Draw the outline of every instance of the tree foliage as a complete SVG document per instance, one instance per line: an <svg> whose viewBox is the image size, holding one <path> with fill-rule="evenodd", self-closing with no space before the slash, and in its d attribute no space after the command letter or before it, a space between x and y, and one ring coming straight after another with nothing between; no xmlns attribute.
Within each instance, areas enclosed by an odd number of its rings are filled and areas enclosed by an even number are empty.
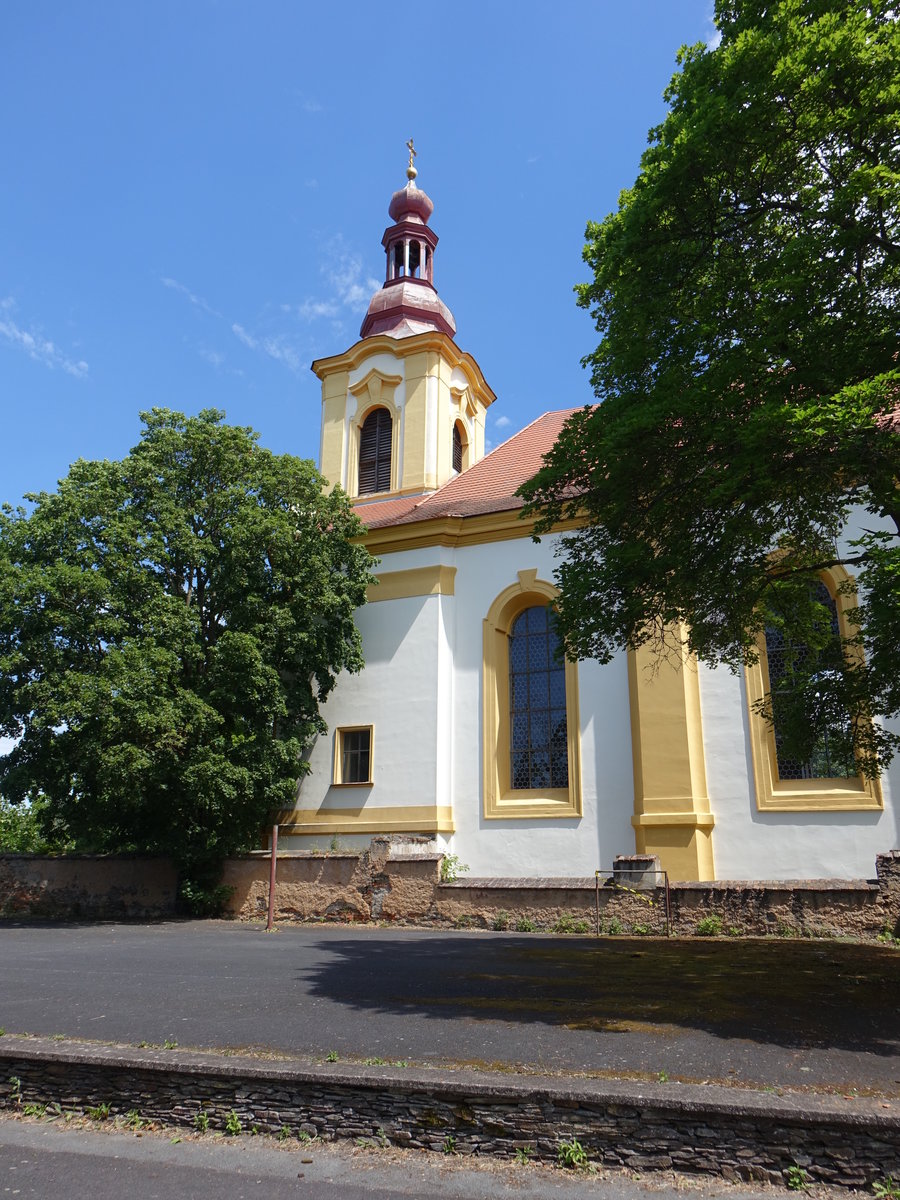
<svg viewBox="0 0 900 1200"><path fill-rule="evenodd" d="M900 446L897 300L900 264L900 32L894 5L883 0L716 0L720 45L684 47L667 94L669 115L651 134L635 185L621 195L618 211L588 226L584 257L594 277L576 290L603 338L586 361L599 404L575 413L524 496L544 532L564 517L580 515L584 527L562 539L560 623L570 654L606 660L619 648L666 641L667 632L685 622L690 648L702 658L736 668L754 658L763 628L776 625L794 647L798 686L851 714L862 766L870 772L893 751L893 737L867 719L900 711L900 551L898 545ZM804 648L825 652L833 632L813 587L820 571L843 563L862 587L839 669L818 672ZM789 733L800 756L815 718L808 710ZM854 508L867 514L858 537L848 538L848 513Z"/></svg>
<svg viewBox="0 0 900 1200"><path fill-rule="evenodd" d="M224 425L222 413L210 409L193 418L156 408L144 417L142 440L121 462L76 462L54 492L29 496L31 512L6 506L0 514L0 733L18 741L0 763L0 791L13 803L34 799L38 816L69 832L78 848L173 854L193 890L211 883L224 856L251 847L270 810L292 806L296 783L307 768L303 749L324 726L319 710L341 670L357 671L363 664L353 611L364 602L370 559L364 548L349 541L362 530L343 493L323 494L323 481L311 463L263 450L252 430Z"/></svg>

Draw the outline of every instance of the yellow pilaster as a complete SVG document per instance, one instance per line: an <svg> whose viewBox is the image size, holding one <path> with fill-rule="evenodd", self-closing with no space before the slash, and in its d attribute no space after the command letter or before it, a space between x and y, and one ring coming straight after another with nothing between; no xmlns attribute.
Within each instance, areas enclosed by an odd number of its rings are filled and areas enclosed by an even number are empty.
<svg viewBox="0 0 900 1200"><path fill-rule="evenodd" d="M407 356L405 364L406 378L406 401L404 410L403 459L401 467L401 488L405 490L415 490L435 487L435 482L426 478L426 454L427 382L429 355L427 350Z"/></svg>
<svg viewBox="0 0 900 1200"><path fill-rule="evenodd" d="M707 793L697 666L683 644L679 657L656 662L652 648L644 647L628 654L628 663L634 773L634 826L637 853L656 853L673 880L714 880L712 833L714 822Z"/></svg>
<svg viewBox="0 0 900 1200"><path fill-rule="evenodd" d="M346 432L346 412L349 372L345 370L335 372L322 379L322 417L320 471L328 482L329 490L340 484L346 487L346 482L343 478Z"/></svg>

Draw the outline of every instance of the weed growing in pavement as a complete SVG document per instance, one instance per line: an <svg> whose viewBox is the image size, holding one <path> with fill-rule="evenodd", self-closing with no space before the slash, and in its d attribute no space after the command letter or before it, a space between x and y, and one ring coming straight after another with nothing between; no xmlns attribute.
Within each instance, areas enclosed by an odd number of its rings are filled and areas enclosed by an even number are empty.
<svg viewBox="0 0 900 1200"><path fill-rule="evenodd" d="M534 1154L534 1149L530 1146L526 1146L522 1147L518 1147L515 1152L515 1160L518 1165L527 1165Z"/></svg>
<svg viewBox="0 0 900 1200"><path fill-rule="evenodd" d="M722 931L722 921L720 917L714 914L703 917L699 920L695 928L695 934L702 937L719 936Z"/></svg>
<svg viewBox="0 0 900 1200"><path fill-rule="evenodd" d="M227 1136L237 1136L242 1132L242 1128L240 1120L233 1108L227 1115L224 1126L224 1131Z"/></svg>
<svg viewBox="0 0 900 1200"><path fill-rule="evenodd" d="M884 1180L877 1180L872 1183L872 1189L875 1196L882 1200L900 1200L900 1182L895 1182L891 1176L886 1176Z"/></svg>
<svg viewBox="0 0 900 1200"><path fill-rule="evenodd" d="M24 1105L22 1111L25 1116L41 1118L45 1115L47 1106L39 1103L29 1103Z"/></svg>
<svg viewBox="0 0 900 1200"><path fill-rule="evenodd" d="M584 1169L588 1163L587 1153L578 1139L574 1138L570 1141L561 1140L558 1145L557 1156L559 1167L573 1169Z"/></svg>
<svg viewBox="0 0 900 1200"><path fill-rule="evenodd" d="M452 1135L447 1135L444 1140L442 1147L442 1152L446 1155L454 1155L457 1153L456 1148L456 1138Z"/></svg>
<svg viewBox="0 0 900 1200"><path fill-rule="evenodd" d="M632 927L632 932L637 935L642 936L646 936L651 935L653 931L651 927L645 923L635 923Z"/></svg>
<svg viewBox="0 0 900 1200"><path fill-rule="evenodd" d="M440 869L440 883L447 883L455 881L459 878L461 874L468 872L470 869L469 865L461 862L457 855L449 854L445 854L441 860Z"/></svg>
<svg viewBox="0 0 900 1200"><path fill-rule="evenodd" d="M806 1190L809 1180L808 1172L804 1169L796 1165L792 1165L785 1170L785 1178L786 1186L791 1190Z"/></svg>
<svg viewBox="0 0 900 1200"><path fill-rule="evenodd" d="M10 1091L10 1098L18 1107L21 1103L21 1079L14 1075L9 1077Z"/></svg>
<svg viewBox="0 0 900 1200"><path fill-rule="evenodd" d="M666 1071L662 1070L657 1073L657 1081L661 1083L665 1083L669 1081L669 1076Z"/></svg>
<svg viewBox="0 0 900 1200"><path fill-rule="evenodd" d="M623 934L623 927L621 922L617 918L613 917L608 921L607 931L609 935L616 936Z"/></svg>
<svg viewBox="0 0 900 1200"><path fill-rule="evenodd" d="M325 1057L325 1061L331 1063L339 1061L339 1056L336 1051L332 1050L327 1053Z"/></svg>
<svg viewBox="0 0 900 1200"><path fill-rule="evenodd" d="M492 929L495 931L505 931L509 929L510 921L509 915L505 910L501 910L496 913L492 923Z"/></svg>
<svg viewBox="0 0 900 1200"><path fill-rule="evenodd" d="M363 1060L363 1065L369 1066L378 1065L386 1065L386 1059L379 1057L371 1057Z"/></svg>
<svg viewBox="0 0 900 1200"><path fill-rule="evenodd" d="M318 1134L311 1134L306 1130L301 1129L298 1131L297 1138L301 1144L309 1144L318 1140Z"/></svg>
<svg viewBox="0 0 900 1200"><path fill-rule="evenodd" d="M141 1129L147 1124L136 1109L132 1109L125 1114L124 1120L125 1126L135 1131Z"/></svg>
<svg viewBox="0 0 900 1200"><path fill-rule="evenodd" d="M566 934L581 934L590 932L590 924L586 919L575 919L571 913L562 913L553 927L554 932Z"/></svg>
<svg viewBox="0 0 900 1200"><path fill-rule="evenodd" d="M280 1128L279 1132L277 1136L279 1141L286 1141L293 1135L289 1125L283 1124Z"/></svg>
<svg viewBox="0 0 900 1200"><path fill-rule="evenodd" d="M176 1039L166 1038L163 1044L164 1049L170 1050L178 1047L178 1043Z"/></svg>
<svg viewBox="0 0 900 1200"><path fill-rule="evenodd" d="M107 1102L101 1102L94 1106L87 1106L85 1110L86 1114L91 1120L98 1121L104 1121L108 1119L110 1114L110 1104Z"/></svg>
<svg viewBox="0 0 900 1200"><path fill-rule="evenodd" d="M526 933L535 932L537 928L536 924L529 918L523 915L517 922L515 928L518 933Z"/></svg>
<svg viewBox="0 0 900 1200"><path fill-rule="evenodd" d="M210 1123L208 1113L202 1110L195 1114L194 1121L194 1126L198 1133L208 1133Z"/></svg>

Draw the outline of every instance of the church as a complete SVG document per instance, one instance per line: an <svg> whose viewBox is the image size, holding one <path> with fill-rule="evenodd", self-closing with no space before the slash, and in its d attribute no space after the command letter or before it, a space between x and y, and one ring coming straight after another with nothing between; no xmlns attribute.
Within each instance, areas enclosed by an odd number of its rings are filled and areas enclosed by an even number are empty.
<svg viewBox="0 0 900 1200"><path fill-rule="evenodd" d="M648 653L623 654L610 663L560 661L547 609L557 592L553 581L555 534L534 542L515 490L536 472L571 409L545 414L486 455L485 417L496 396L473 355L457 346L455 320L435 288L437 237L430 225L434 204L417 184L411 153L407 185L392 196L384 239L385 283L372 298L355 345L311 365L322 386L320 469L330 486L340 486L353 498L378 575L357 618L366 666L359 676L343 675L322 711L330 732L316 741L292 811L282 811L282 850L364 849L375 834L412 835L456 858L477 876L503 878L591 876L618 855L655 854L672 880L856 878L872 875L875 855L900 843L890 773L873 782L824 757L804 764L780 760L774 732L752 709L777 667L773 648L743 679L688 659L653 669ZM844 620L840 577L829 574L821 580L838 623Z"/></svg>

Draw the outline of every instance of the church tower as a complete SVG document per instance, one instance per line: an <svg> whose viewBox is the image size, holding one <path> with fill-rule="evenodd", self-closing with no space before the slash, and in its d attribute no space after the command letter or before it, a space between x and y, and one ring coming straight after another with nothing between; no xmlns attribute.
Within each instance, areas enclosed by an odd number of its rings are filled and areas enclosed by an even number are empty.
<svg viewBox="0 0 900 1200"><path fill-rule="evenodd" d="M372 298L360 330L360 340L343 354L316 360L311 367L322 382L322 415L320 469L331 486L340 485L350 496L364 500L424 494L434 491L484 456L486 410L495 398L473 357L457 348L455 319L435 288L435 253L439 238L428 225L434 206L429 197L417 187L412 139L406 186L393 194L389 207L390 224L382 238L386 261L385 282Z"/></svg>

